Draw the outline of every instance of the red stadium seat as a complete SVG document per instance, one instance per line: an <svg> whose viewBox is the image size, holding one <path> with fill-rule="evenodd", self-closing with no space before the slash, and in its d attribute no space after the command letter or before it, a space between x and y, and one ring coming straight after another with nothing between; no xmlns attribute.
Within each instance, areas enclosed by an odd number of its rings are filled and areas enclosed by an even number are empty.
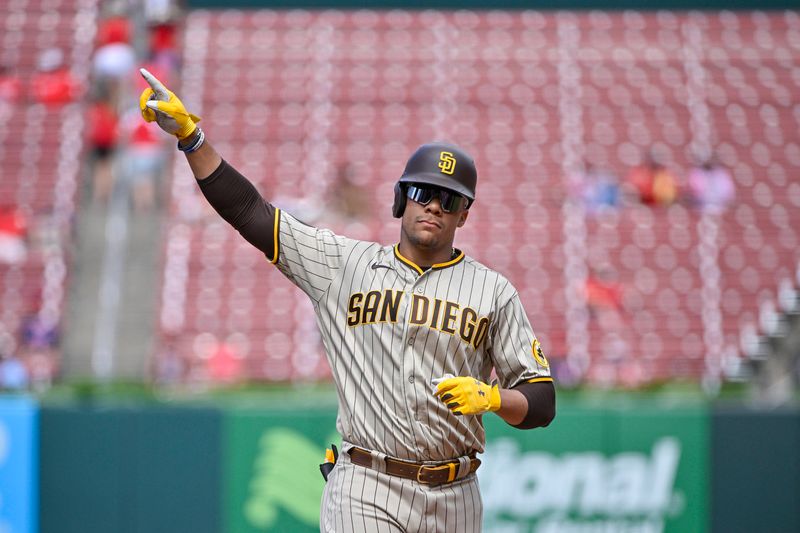
<svg viewBox="0 0 800 533"><path fill-rule="evenodd" d="M33 102L29 88L40 53L52 47L58 47L79 83L86 85L91 50L83 40L94 21L97 6L92 2L23 0L4 4L3 31L0 35L0 62L19 78L24 96L18 101L0 101L0 211L11 208L18 209L27 219L27 254L19 261L0 260L0 333L18 337L22 320L36 314L60 324L67 279L66 265L72 237L70 225L73 215L82 144L83 110L79 102L53 107ZM75 20L87 22L76 26Z"/></svg>
<svg viewBox="0 0 800 533"><path fill-rule="evenodd" d="M760 303L776 293L776 274L788 276L796 266L800 217L800 187L791 178L800 164L800 148L795 138L800 116L791 110L792 98L800 90L796 67L800 22L794 13L700 12L451 12L232 11L193 11L187 16L193 52L185 57L187 72L201 72L203 123L219 149L268 196L302 207L301 197L322 205L339 165L352 164L363 178L380 214L362 222L363 237L392 243L397 230L386 222L392 186L410 149L432 138L455 140L473 153L483 177L467 230L458 236L457 245L506 274L515 283L553 363L561 366L576 349L588 350L590 363L582 379L599 384L635 385L666 379L699 380L711 372L706 354L739 354L739 330L757 320ZM163 278L161 334L190 339L207 329L219 338L240 333L248 337L247 368L249 378L266 380L317 379L328 375L307 300L255 251L210 214L187 222L185 213L202 212L187 185L176 184ZM566 177L587 161L622 178L653 148L682 186L698 146L710 146L736 182L736 203L711 221L687 203L655 208L628 202L613 211L590 212L577 206ZM619 283L618 305L590 309L581 284L587 273L605 269ZM571 209L579 209L580 233L574 234L564 221ZM584 259L567 258L566 238L580 245ZM186 179L184 163L176 156L176 179ZM571 322L568 309L578 309L585 320ZM582 264L580 271L566 271L566 264Z"/></svg>

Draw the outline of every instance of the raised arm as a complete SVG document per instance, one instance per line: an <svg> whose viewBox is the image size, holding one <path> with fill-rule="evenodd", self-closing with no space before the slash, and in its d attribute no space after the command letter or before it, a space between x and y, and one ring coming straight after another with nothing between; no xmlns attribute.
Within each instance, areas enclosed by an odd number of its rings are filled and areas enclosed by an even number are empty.
<svg viewBox="0 0 800 533"><path fill-rule="evenodd" d="M188 112L178 97L145 69L139 70L150 86L142 92L139 103L143 118L149 122L155 121L164 131L178 138L178 149L183 151L202 192L214 209L248 241L263 252L274 263L277 258L275 252L275 225L276 209L263 198L252 183L221 158L211 145L204 133L197 125L201 118Z"/></svg>
<svg viewBox="0 0 800 533"><path fill-rule="evenodd" d="M192 152L185 152L186 158L195 177L199 181L205 180L218 168L222 162L222 158L213 147L203 133L203 141L200 147L196 150ZM199 140L200 133L198 127L189 138L179 141L182 147L190 146Z"/></svg>
<svg viewBox="0 0 800 533"><path fill-rule="evenodd" d="M142 92L139 103L143 118L148 122L156 122L163 130L177 138L179 142L179 147L185 154L196 179L203 180L210 176L220 165L222 159L205 137L204 132L195 124L201 120L198 116L188 113L180 99L147 70L143 68L139 71L150 86Z"/></svg>

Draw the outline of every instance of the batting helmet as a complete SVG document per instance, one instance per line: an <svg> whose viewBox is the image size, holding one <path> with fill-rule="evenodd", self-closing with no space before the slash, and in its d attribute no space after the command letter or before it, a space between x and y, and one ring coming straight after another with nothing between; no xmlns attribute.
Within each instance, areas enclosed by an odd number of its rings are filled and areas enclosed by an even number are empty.
<svg viewBox="0 0 800 533"><path fill-rule="evenodd" d="M454 145L437 142L423 144L414 152L407 162L405 169L394 189L393 217L401 218L406 206L405 184L415 183L432 185L453 191L465 197L469 200L468 208L475 199L475 191L477 179L477 173L473 159L466 152Z"/></svg>

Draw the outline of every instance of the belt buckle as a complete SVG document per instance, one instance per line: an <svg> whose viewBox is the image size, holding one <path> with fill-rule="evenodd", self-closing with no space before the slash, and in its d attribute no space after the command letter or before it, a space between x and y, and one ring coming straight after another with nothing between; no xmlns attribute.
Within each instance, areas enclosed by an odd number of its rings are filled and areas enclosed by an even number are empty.
<svg viewBox="0 0 800 533"><path fill-rule="evenodd" d="M421 480L421 475L423 471L426 467L423 465L418 468L416 477L416 481L421 484L429 484L429 482L422 479Z"/></svg>
<svg viewBox="0 0 800 533"><path fill-rule="evenodd" d="M433 485L432 481L428 481L421 479L421 475L424 470L433 471L437 471L445 469L449 469L451 468L450 464L443 464L445 465L430 466L424 465L420 466L417 472L416 481L422 484Z"/></svg>

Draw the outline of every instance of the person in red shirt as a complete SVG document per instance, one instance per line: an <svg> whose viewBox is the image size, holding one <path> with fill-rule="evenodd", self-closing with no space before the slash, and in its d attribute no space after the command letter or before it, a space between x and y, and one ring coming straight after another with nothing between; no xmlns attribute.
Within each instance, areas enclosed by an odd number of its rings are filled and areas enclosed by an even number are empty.
<svg viewBox="0 0 800 533"><path fill-rule="evenodd" d="M82 90L80 83L63 63L63 52L57 48L51 48L42 52L38 59L38 71L31 80L31 90L34 101L53 106L63 105L74 101L80 97Z"/></svg>
<svg viewBox="0 0 800 533"><path fill-rule="evenodd" d="M122 84L127 82L134 70L136 54L131 42L132 34L131 23L119 7L112 7L110 15L99 22L95 51L92 58L92 75L95 82L104 84L107 88L110 102L120 102L122 95Z"/></svg>
<svg viewBox="0 0 800 533"><path fill-rule="evenodd" d="M149 29L150 39L150 54L153 63L160 65L163 69L169 72L176 72L180 69L181 58L177 43L177 26L171 21L153 24Z"/></svg>
<svg viewBox="0 0 800 533"><path fill-rule="evenodd" d="M98 27L96 42L96 48L110 44L118 43L131 44L131 23L126 17L119 15L114 15L106 18L101 21Z"/></svg>
<svg viewBox="0 0 800 533"><path fill-rule="evenodd" d="M23 212L15 206L0 207L0 263L11 264L18 264L23 262L27 255L27 247L26 242L28 226L28 222Z"/></svg>
<svg viewBox="0 0 800 533"><path fill-rule="evenodd" d="M623 290L616 274L612 271L610 267L602 267L600 268L592 269L586 280L584 291L587 304L591 316L596 317L601 311L612 311L619 314L623 309Z"/></svg>
<svg viewBox="0 0 800 533"><path fill-rule="evenodd" d="M632 168L628 174L627 179L628 186L632 188L635 195L637 195L640 202L647 205L670 205L676 201L678 193L677 180L671 172L651 154L648 154L642 163Z"/></svg>
<svg viewBox="0 0 800 533"><path fill-rule="evenodd" d="M103 201L109 197L113 182L112 163L118 140L118 118L116 110L108 99L102 96L96 96L87 108L87 143L91 150L90 154L92 170L93 186L93 199Z"/></svg>

